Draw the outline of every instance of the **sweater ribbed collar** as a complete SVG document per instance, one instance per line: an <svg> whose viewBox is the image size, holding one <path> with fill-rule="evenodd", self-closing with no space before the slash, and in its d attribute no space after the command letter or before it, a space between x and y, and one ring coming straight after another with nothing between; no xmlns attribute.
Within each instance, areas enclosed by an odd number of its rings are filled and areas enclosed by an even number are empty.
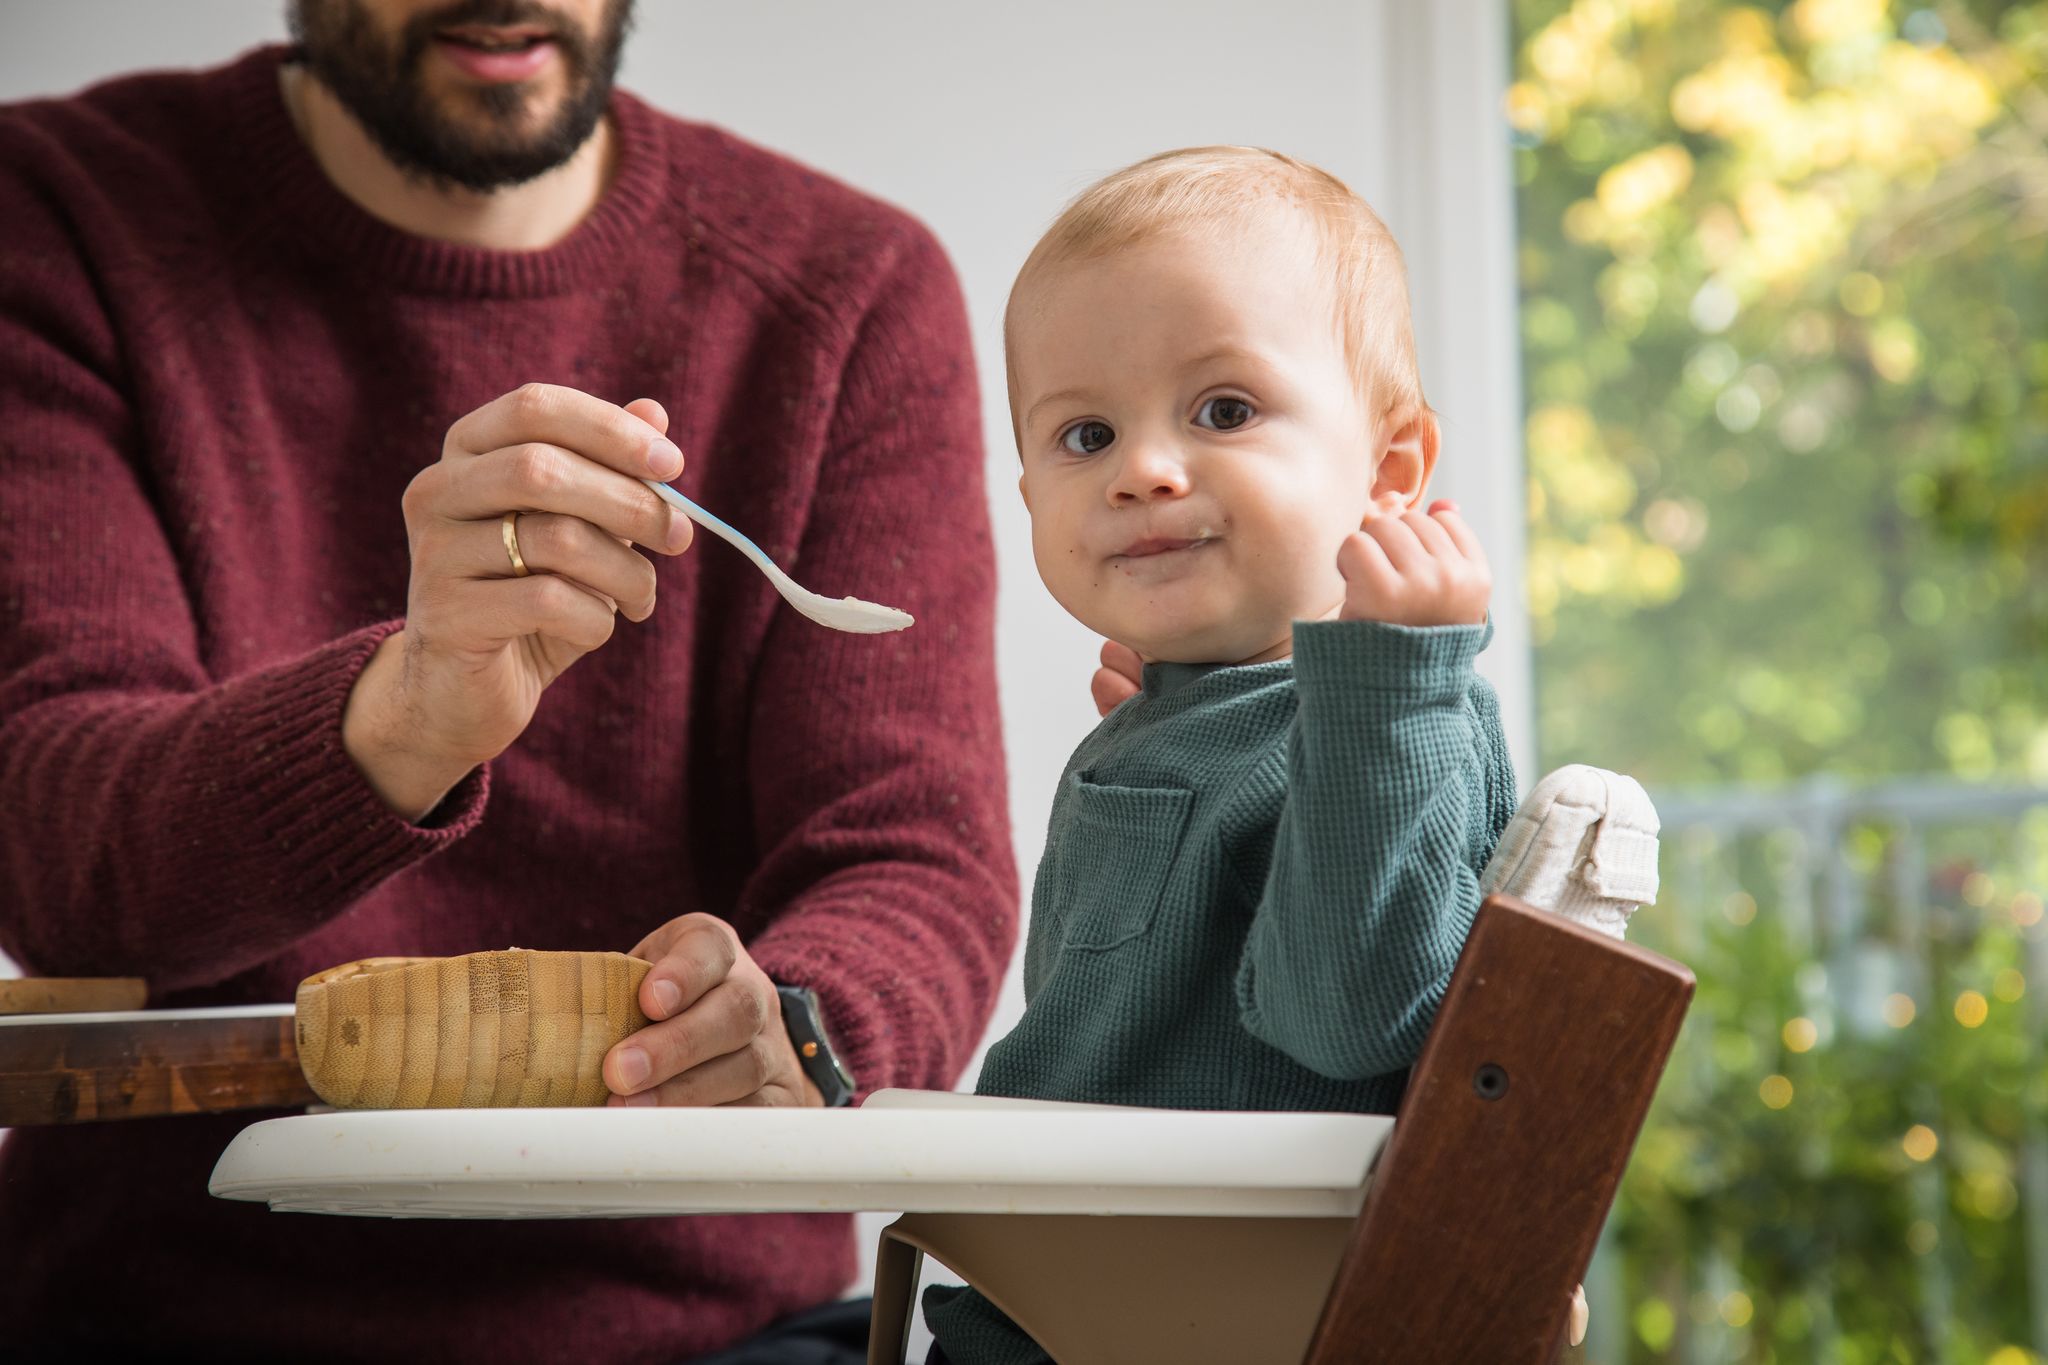
<svg viewBox="0 0 2048 1365"><path fill-rule="evenodd" d="M535 251L505 251L452 243L408 233L369 214L332 183L297 133L279 88L279 68L294 55L290 46L272 45L254 50L227 67L231 135L240 146L254 184L257 210L274 215L281 230L326 264L374 278L389 289L470 297L534 297L568 292L617 273L668 190L669 164L660 116L640 100L615 89L609 107L618 149L614 178L591 213L561 242Z"/></svg>

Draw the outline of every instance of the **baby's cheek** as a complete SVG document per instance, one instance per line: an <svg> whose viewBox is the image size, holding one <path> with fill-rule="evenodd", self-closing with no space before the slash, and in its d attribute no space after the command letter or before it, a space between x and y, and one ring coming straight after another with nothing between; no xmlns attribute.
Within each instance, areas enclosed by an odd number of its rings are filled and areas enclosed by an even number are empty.
<svg viewBox="0 0 2048 1365"><path fill-rule="evenodd" d="M1047 545L1038 548L1036 558L1042 582L1062 609L1089 629L1112 638L1121 638L1113 629L1120 624L1113 617L1102 567L1076 548Z"/></svg>
<svg viewBox="0 0 2048 1365"><path fill-rule="evenodd" d="M1289 620L1317 619L1343 598L1344 581L1337 565L1337 556L1344 538L1341 532L1299 527L1294 534L1276 539L1269 547L1260 574L1260 595Z"/></svg>
<svg viewBox="0 0 2048 1365"><path fill-rule="evenodd" d="M1031 525L1031 541L1034 560L1042 581L1057 594L1060 581L1070 574L1080 552L1074 537L1062 533L1057 518L1045 513L1034 514Z"/></svg>

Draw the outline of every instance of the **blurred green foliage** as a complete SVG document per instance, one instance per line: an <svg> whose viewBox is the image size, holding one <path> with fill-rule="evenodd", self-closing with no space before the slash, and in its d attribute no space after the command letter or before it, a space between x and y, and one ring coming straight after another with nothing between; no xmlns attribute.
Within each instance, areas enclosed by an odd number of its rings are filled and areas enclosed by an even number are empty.
<svg viewBox="0 0 2048 1365"><path fill-rule="evenodd" d="M2048 784L2048 2L1516 0L1515 80L1506 107L1516 137L1530 509L1529 581L1544 767L1581 760L1634 773L1654 788L1920 777ZM1831 940L1811 902L1828 850L1780 834L1711 843L1669 831L1664 903L1640 913L1633 935L1691 964L1701 989L1610 1227L1624 1303L1595 1303L1632 1360L2025 1364L2048 1322L2047 924L2048 812L1910 834L1862 823L1842 834L1862 926Z"/></svg>

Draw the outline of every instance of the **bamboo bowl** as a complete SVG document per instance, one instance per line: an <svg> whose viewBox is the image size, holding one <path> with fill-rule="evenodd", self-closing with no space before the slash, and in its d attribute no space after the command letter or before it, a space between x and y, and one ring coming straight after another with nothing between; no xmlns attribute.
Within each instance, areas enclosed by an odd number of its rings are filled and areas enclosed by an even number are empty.
<svg viewBox="0 0 2048 1365"><path fill-rule="evenodd" d="M608 1048L648 1023L636 1000L650 963L615 952L554 952L512 949L442 958L370 958L333 967L301 982L296 995L296 1032L301 1068L312 1089L327 1103L340 1109L577 1106L601 1105L609 1092L600 1072Z"/></svg>

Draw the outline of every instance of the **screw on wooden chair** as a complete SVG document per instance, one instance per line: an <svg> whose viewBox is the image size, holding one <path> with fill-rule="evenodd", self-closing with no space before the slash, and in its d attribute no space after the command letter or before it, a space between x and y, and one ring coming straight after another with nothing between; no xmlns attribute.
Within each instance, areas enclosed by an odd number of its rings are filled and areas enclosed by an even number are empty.
<svg viewBox="0 0 2048 1365"><path fill-rule="evenodd" d="M1504 1097L1509 1087L1509 1078L1506 1070L1497 1064L1487 1063L1479 1067L1473 1078L1474 1088L1481 1098L1490 1101Z"/></svg>

